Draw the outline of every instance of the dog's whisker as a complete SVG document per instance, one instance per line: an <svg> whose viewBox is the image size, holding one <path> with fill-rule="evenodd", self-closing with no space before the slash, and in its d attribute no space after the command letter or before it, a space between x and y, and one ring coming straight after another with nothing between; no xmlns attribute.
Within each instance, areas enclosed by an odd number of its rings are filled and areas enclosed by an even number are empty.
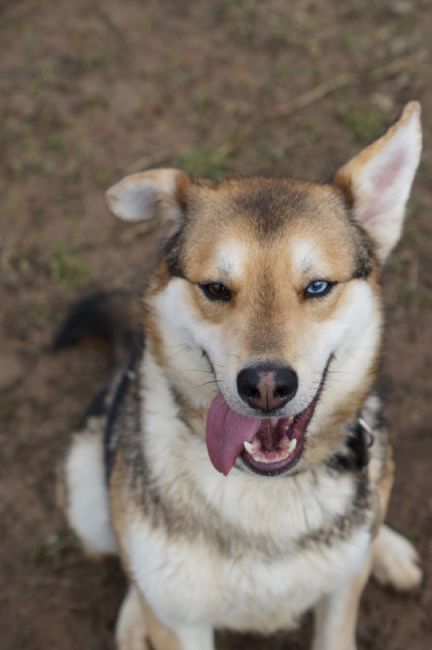
<svg viewBox="0 0 432 650"><path fill-rule="evenodd" d="M197 388L201 388L209 385L214 384L219 386L219 381L216 379L214 379L207 382L201 383L191 387L193 388L191 389L196 390Z"/></svg>

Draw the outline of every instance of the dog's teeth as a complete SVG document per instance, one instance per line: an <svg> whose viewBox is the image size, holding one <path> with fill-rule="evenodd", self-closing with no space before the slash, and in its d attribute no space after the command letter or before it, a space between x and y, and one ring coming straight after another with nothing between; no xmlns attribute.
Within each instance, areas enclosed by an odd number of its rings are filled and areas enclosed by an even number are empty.
<svg viewBox="0 0 432 650"><path fill-rule="evenodd" d="M297 445L297 440L294 438L293 438L290 443L288 449L289 454L291 454L295 449Z"/></svg>
<svg viewBox="0 0 432 650"><path fill-rule="evenodd" d="M254 451L254 445L251 443L247 441L244 442L244 447L247 452L252 455Z"/></svg>

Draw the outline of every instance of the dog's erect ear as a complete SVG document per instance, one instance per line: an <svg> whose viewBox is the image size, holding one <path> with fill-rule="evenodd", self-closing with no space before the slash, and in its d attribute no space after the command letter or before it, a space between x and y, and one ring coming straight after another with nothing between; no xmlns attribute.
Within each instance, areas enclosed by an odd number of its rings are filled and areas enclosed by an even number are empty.
<svg viewBox="0 0 432 650"><path fill-rule="evenodd" d="M385 135L359 153L338 171L333 182L342 189L352 204L354 216L369 234L375 243L380 261L384 262L386 258L399 239L403 222L405 207L420 157L422 141L420 119L420 106L418 102L410 102L405 107L400 119L389 129Z"/></svg>
<svg viewBox="0 0 432 650"><path fill-rule="evenodd" d="M155 169L128 176L111 187L106 193L107 202L112 212L121 219L133 222L152 219L157 217L166 220L175 222L179 220L185 207L187 191L190 181L186 174L176 169Z"/></svg>

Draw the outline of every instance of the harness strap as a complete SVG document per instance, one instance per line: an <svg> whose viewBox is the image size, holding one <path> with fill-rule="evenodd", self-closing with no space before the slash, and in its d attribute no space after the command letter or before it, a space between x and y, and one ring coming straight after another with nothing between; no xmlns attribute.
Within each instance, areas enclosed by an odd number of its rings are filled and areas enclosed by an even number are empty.
<svg viewBox="0 0 432 650"><path fill-rule="evenodd" d="M351 470L361 471L368 466L369 460L369 450L374 443L375 436L373 428L367 423L360 412L356 419L348 426L348 433L345 443L345 452L338 453L330 459L329 463L333 468L344 471L353 471Z"/></svg>
<svg viewBox="0 0 432 650"><path fill-rule="evenodd" d="M137 367L143 353L145 345L144 339L142 336L139 341L135 344L132 350L128 366L121 377L114 394L112 403L109 412L104 433L104 457L106 476L108 482L114 462L117 445L118 431L116 430L118 420L121 414L132 382L136 380Z"/></svg>

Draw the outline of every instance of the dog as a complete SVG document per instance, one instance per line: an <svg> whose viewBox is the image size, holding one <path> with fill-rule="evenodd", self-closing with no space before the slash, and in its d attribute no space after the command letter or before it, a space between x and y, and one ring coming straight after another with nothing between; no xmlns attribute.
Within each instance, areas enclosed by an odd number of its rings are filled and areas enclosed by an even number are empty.
<svg viewBox="0 0 432 650"><path fill-rule="evenodd" d="M380 582L401 590L413 589L422 582L417 553L410 542L384 524L393 478L392 454L374 386L379 361L383 322L380 279L382 266L400 237L406 205L421 152L420 105L411 101L388 132L345 164L329 183L256 177L234 178L217 182L191 178L177 169L156 169L128 176L107 191L107 201L113 213L125 221L158 220L165 230L158 264L147 285L143 301L143 322L127 368L102 389L82 429L74 436L64 464L64 503L68 519L89 554L117 553L130 583L115 626L118 650L185 650L214 650L214 629L269 633L295 627L305 612L313 609L315 620L313 650L354 650L359 599L371 572ZM120 310L113 322L119 327L123 318ZM104 311L99 320L106 324L109 318Z"/></svg>

